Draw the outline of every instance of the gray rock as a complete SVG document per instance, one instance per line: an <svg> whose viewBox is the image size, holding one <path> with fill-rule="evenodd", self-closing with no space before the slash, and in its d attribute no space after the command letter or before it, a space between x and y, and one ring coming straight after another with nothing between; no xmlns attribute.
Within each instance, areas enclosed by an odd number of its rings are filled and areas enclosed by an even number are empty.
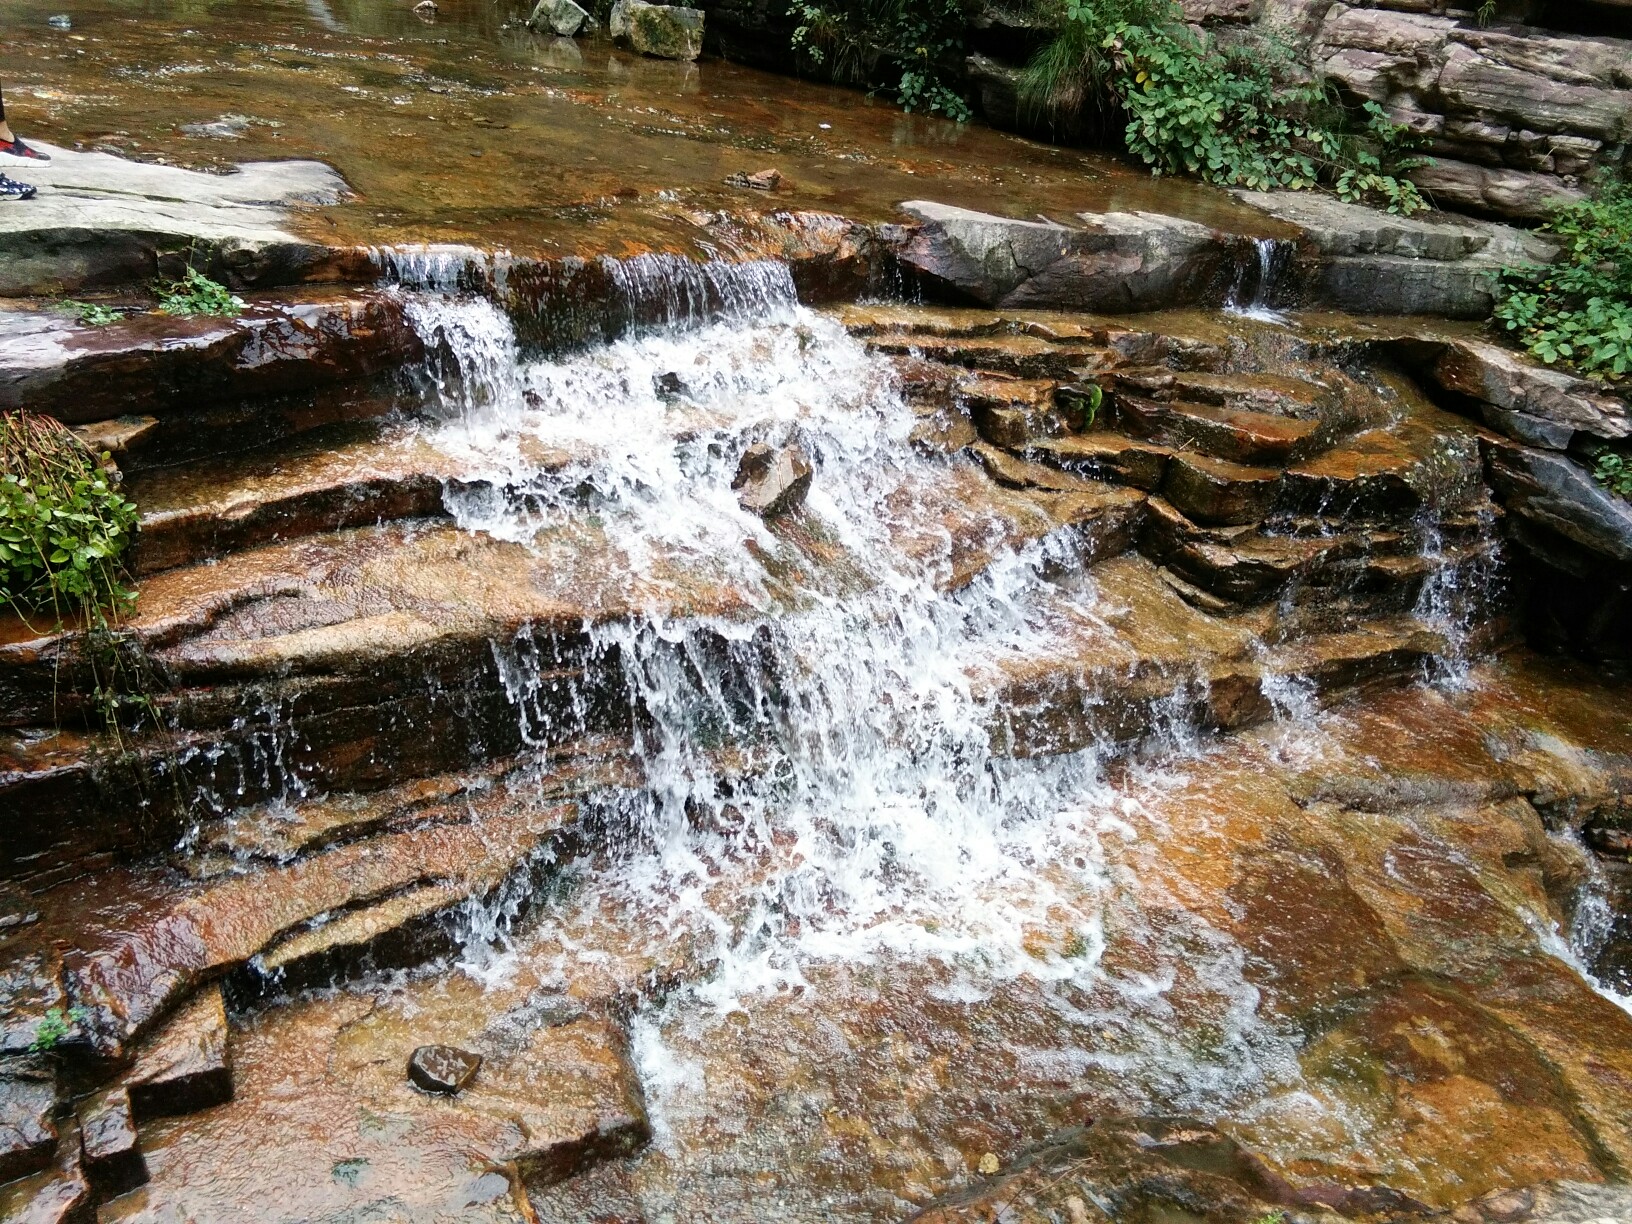
<svg viewBox="0 0 1632 1224"><path fill-rule="evenodd" d="M804 452L795 445L778 450L760 442L748 447L741 459L731 487L738 492L739 504L748 511L767 519L796 510L804 501L813 477L813 468Z"/></svg>
<svg viewBox="0 0 1632 1224"><path fill-rule="evenodd" d="M248 280L285 284L330 256L328 249L285 229L291 203L333 203L349 194L344 182L332 168L314 161L247 163L234 175L205 174L172 167L134 163L103 153L83 153L44 146L53 154L52 164L30 170L30 179L41 191L28 207L0 209L0 296L56 295L89 286L150 281L161 253L194 248Z"/></svg>
<svg viewBox="0 0 1632 1224"><path fill-rule="evenodd" d="M627 42L639 53L657 58L687 61L695 61L701 53L705 16L702 10L679 6L646 4L638 0L625 0L624 17L627 23Z"/></svg>
<svg viewBox="0 0 1632 1224"><path fill-rule="evenodd" d="M1438 207L1526 220L1542 220L1550 216L1560 204L1583 199L1585 194L1555 175L1508 168L1483 166L1446 158L1436 158L1432 164L1412 171L1409 177Z"/></svg>
<svg viewBox="0 0 1632 1224"><path fill-rule="evenodd" d="M54 1118L58 1095L54 1075L42 1059L7 1059L0 1067L0 1183L43 1169L48 1165L57 1146L58 1133Z"/></svg>
<svg viewBox="0 0 1632 1224"><path fill-rule="evenodd" d="M527 22L530 28L541 30L547 29L561 37L575 37L590 19L588 11L572 0L539 0Z"/></svg>
<svg viewBox="0 0 1632 1224"><path fill-rule="evenodd" d="M1234 192L1238 199L1304 231L1294 270L1296 278L1310 287L1318 303L1370 314L1429 314L1455 318L1487 318L1493 308L1500 269L1511 264L1551 261L1558 248L1541 237L1498 223L1459 218L1406 218L1310 192Z"/></svg>
<svg viewBox="0 0 1632 1224"><path fill-rule="evenodd" d="M1546 367L1510 350L1481 341L1459 340L1448 345L1429 373L1434 382L1443 389L1478 401L1495 411L1486 422L1517 440L1554 449L1566 449L1569 436L1578 430L1606 440L1632 437L1632 405L1598 386L1560 370ZM1512 432L1499 421L1512 425Z"/></svg>
<svg viewBox="0 0 1632 1224"><path fill-rule="evenodd" d="M910 201L901 208L923 224L898 252L898 258L928 283L989 306L1005 308L1057 308L1099 310L1150 310L1222 299L1222 273L1233 261L1239 241L1196 223L1149 213L1080 214L1081 228L1044 221L1017 220L926 201Z"/></svg>
<svg viewBox="0 0 1632 1224"><path fill-rule="evenodd" d="M1504 441L1488 443L1486 467L1492 486L1510 513L1565 538L1595 554L1620 563L1632 563L1632 504L1601 487L1581 465L1561 454Z"/></svg>
<svg viewBox="0 0 1632 1224"><path fill-rule="evenodd" d="M483 1062L481 1055L446 1045L428 1045L415 1048L409 1060L407 1070L408 1078L424 1091L452 1096L462 1091L472 1082Z"/></svg>
<svg viewBox="0 0 1632 1224"><path fill-rule="evenodd" d="M148 1171L140 1149L128 1089L118 1087L99 1093L80 1104L78 1111L84 1170L94 1187L102 1194L111 1196L123 1193L148 1181Z"/></svg>
<svg viewBox="0 0 1632 1224"><path fill-rule="evenodd" d="M609 35L616 41L625 43L629 40L631 31L629 15L630 0L616 0L609 13L608 28Z"/></svg>

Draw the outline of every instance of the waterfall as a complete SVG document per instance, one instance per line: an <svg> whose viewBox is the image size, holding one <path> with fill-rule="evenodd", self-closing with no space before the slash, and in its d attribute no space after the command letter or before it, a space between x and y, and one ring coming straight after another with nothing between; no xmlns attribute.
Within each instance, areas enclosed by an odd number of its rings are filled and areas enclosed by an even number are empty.
<svg viewBox="0 0 1632 1224"><path fill-rule="evenodd" d="M1276 306L1284 278L1296 248L1296 242L1284 239L1257 238L1253 241L1254 259L1238 265L1225 305L1226 310L1242 316L1268 322L1284 323L1285 319Z"/></svg>
<svg viewBox="0 0 1632 1224"><path fill-rule="evenodd" d="M712 268L669 279L658 262L632 261L622 270L632 293L648 287L658 316L693 325L652 329L570 357L515 362L504 380L493 330L504 317L481 301L442 300L417 306L411 316L435 347L464 346L462 377L438 376L446 418L435 439L485 477L448 493L448 506L462 527L521 542L590 514L605 532L606 556L654 601L649 615L588 626L593 653L620 668L648 786L605 818L641 849L604 882L637 908L670 897L663 924L712 926L722 967L714 982L722 1000L753 988L798 981L801 959L888 947L957 954L982 945L1039 972L1020 946L1025 922L1060 900L1045 878L1059 819L1094 820L1071 809L1098 786L1095 754L1024 767L993 756L990 712L972 690L970 672L1006 653L1036 649L1049 635L1044 603L1076 561L1068 538L1047 538L998 562L963 592L945 593L945 551L913 552L901 537L916 511L933 517L940 469L906 444L915 421L888 369L832 321L791 304L783 271L729 281ZM825 570L739 505L730 481L752 442L801 446L817 470L806 510L842 561ZM576 729L541 725L528 677L545 675L544 645L529 631L496 651L528 740L543 745ZM739 617L671 618L660 597L693 581L727 585L747 610ZM753 862L760 881L729 915L699 903L695 885L735 862ZM752 767L721 760L722 744L748 754ZM1093 614L1092 584L1082 584L1083 614ZM541 470L533 457L546 451L562 458ZM1080 915L1085 939L1098 915Z"/></svg>

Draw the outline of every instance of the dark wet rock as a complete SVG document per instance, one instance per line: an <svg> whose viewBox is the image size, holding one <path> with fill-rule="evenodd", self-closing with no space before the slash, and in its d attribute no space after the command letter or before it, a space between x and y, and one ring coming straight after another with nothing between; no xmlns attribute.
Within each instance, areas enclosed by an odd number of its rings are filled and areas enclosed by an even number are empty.
<svg viewBox="0 0 1632 1224"><path fill-rule="evenodd" d="M414 1084L428 1092L453 1095L463 1091L475 1077L482 1064L482 1055L445 1045L424 1045L414 1050L408 1062L407 1075Z"/></svg>
<svg viewBox="0 0 1632 1224"><path fill-rule="evenodd" d="M1561 536L1590 553L1621 565L1632 564L1632 504L1599 484L1586 469L1570 457L1557 453L1500 441L1486 444L1487 464L1493 489L1510 512L1551 534Z"/></svg>
<svg viewBox="0 0 1632 1224"><path fill-rule="evenodd" d="M220 987L212 985L203 988L137 1049L135 1064L122 1081L134 1115L139 1119L190 1113L216 1106L233 1098L233 1079L229 1028Z"/></svg>
<svg viewBox="0 0 1632 1224"><path fill-rule="evenodd" d="M638 0L618 0L611 25L613 37L626 41L636 52L658 58L686 61L696 60L701 52L705 15L702 10L680 6L648 4Z"/></svg>
<svg viewBox="0 0 1632 1224"><path fill-rule="evenodd" d="M1320 422L1203 404L1150 400L1121 393L1115 397L1112 421L1126 433L1153 439L1179 449L1195 448L1214 457L1246 464L1286 463L1319 449L1323 440Z"/></svg>
<svg viewBox="0 0 1632 1224"><path fill-rule="evenodd" d="M349 527L409 518L442 516L445 489L465 474L462 466L412 432L392 431L362 423L313 431L273 452L257 451L240 456L216 457L141 473L126 482L126 493L140 508L140 530L131 564L138 575L202 560L277 539L285 540Z"/></svg>
<svg viewBox="0 0 1632 1224"><path fill-rule="evenodd" d="M420 353L420 341L402 317L401 304L387 295L361 293L257 300L238 319L183 319L157 315L136 316L100 329L81 326L60 314L30 311L0 311L0 407L28 406L75 424L113 417L134 402L158 418L199 408L201 399L264 397L356 380L395 369Z"/></svg>
<svg viewBox="0 0 1632 1224"><path fill-rule="evenodd" d="M1173 453L1168 447L1108 431L1097 430L1084 433L1041 439L1027 446L1026 455L1067 471L1126 484L1142 490L1155 490L1161 486Z"/></svg>
<svg viewBox="0 0 1632 1224"><path fill-rule="evenodd" d="M307 161L252 163L239 167L240 173L222 176L129 161L103 153L52 149L53 163L36 169L31 181L44 188L28 210L8 210L0 220L0 296L52 295L100 286L149 282L160 259L177 250L191 250L202 271L262 284L286 284L322 275L331 255L327 248L297 236L287 228L292 203L334 202L347 194L345 183L328 165Z"/></svg>
<svg viewBox="0 0 1632 1224"><path fill-rule="evenodd" d="M384 942L408 923L427 918L467 898L485 896L515 872L575 814L564 805L534 806L498 787L486 806L464 811L464 822L430 826L344 845L285 866L218 880L179 896L76 955L76 978L86 1000L103 1010L126 1037L148 1029L195 984L236 968L267 952L278 964L272 975L299 981L301 971L327 972L347 964L348 957L377 949L386 962ZM200 1002L188 1012L189 1026L177 1034L177 1056L203 1047L197 1030L214 1032L221 1003ZM400 903L397 898L424 884L445 885L432 906ZM139 1114L148 1109L147 1091L139 1075L130 1081ZM403 933L411 953L417 934L429 934L417 928ZM155 1055L154 1071L173 1060ZM304 926L327 915L339 920Z"/></svg>
<svg viewBox="0 0 1632 1224"><path fill-rule="evenodd" d="M1228 242L1203 225L1149 213L1082 214L1080 228L1050 222L1017 220L926 201L913 201L901 206L922 225L897 254L902 265L929 287L997 308L1060 308L1082 310L1148 310L1207 301L1227 260Z"/></svg>
<svg viewBox="0 0 1632 1224"><path fill-rule="evenodd" d="M1283 474L1279 469L1248 466L1195 453L1179 452L1170 458L1161 488L1164 496L1183 513L1200 522L1229 525L1252 523L1264 519L1281 492Z"/></svg>
<svg viewBox="0 0 1632 1224"><path fill-rule="evenodd" d="M739 502L745 510L766 518L772 518L796 510L803 502L812 481L814 469L801 448L792 446L777 448L761 443L750 446L742 456L731 487L737 491Z"/></svg>
<svg viewBox="0 0 1632 1224"><path fill-rule="evenodd" d="M573 0L539 0L528 20L529 27L540 30L548 29L558 36L571 38L579 34L591 19L589 12Z"/></svg>
<svg viewBox="0 0 1632 1224"><path fill-rule="evenodd" d="M55 1161L42 1171L0 1187L0 1220L8 1224L92 1224L95 1218L93 1190L84 1173L79 1135L70 1121L58 1147Z"/></svg>
<svg viewBox="0 0 1632 1224"><path fill-rule="evenodd" d="M0 1183L46 1168L57 1148L58 1134L54 1118L59 1097L54 1070L44 1058L36 1057L0 1057Z"/></svg>
<svg viewBox="0 0 1632 1224"><path fill-rule="evenodd" d="M78 1113L84 1170L95 1189L102 1195L111 1196L123 1193L145 1182L148 1176L145 1160L141 1152L128 1090L121 1087L99 1093L78 1105Z"/></svg>
<svg viewBox="0 0 1632 1224"><path fill-rule="evenodd" d="M43 1039L48 1016L66 1017L70 1006L63 974L62 956L59 949L22 946L0 943L4 956L0 968L0 1061L29 1054ZM29 897L26 908L13 902L9 909L20 917L38 916L37 902ZM32 925L19 922L12 928Z"/></svg>

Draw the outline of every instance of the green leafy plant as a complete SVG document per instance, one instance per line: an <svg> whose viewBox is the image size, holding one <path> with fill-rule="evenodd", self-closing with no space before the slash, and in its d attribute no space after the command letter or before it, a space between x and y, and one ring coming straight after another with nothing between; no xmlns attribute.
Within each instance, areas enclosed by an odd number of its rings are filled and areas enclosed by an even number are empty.
<svg viewBox="0 0 1632 1224"><path fill-rule="evenodd" d="M75 316L82 324L99 327L118 322L123 316L118 310L94 303L70 299L65 299L58 303L58 308Z"/></svg>
<svg viewBox="0 0 1632 1224"><path fill-rule="evenodd" d="M190 266L179 280L170 282L160 281L155 283L154 290L159 299L159 313L182 317L238 317L246 307L244 301L222 285Z"/></svg>
<svg viewBox="0 0 1632 1224"><path fill-rule="evenodd" d="M962 58L964 15L961 0L794 0L787 14L798 22L792 36L792 49L836 80L884 88L891 92L904 110L938 114L963 123L973 115L966 100L951 83L948 74Z"/></svg>
<svg viewBox="0 0 1632 1224"><path fill-rule="evenodd" d="M1497 0L1483 0L1478 9L1476 15L1478 23L1481 27L1488 27L1495 19L1497 8Z"/></svg>
<svg viewBox="0 0 1632 1224"><path fill-rule="evenodd" d="M1373 201L1407 215L1428 206L1404 173L1425 163L1414 155L1417 139L1373 103L1352 116L1322 81L1307 77L1286 47L1262 35L1236 44L1220 44L1191 30L1170 0L1067 0L1065 31L1034 59L1021 81L1023 102L1059 126L1068 111L1093 106L1122 112L1126 147L1159 174L1189 174L1220 185L1265 189L1307 189L1327 183L1345 199Z"/></svg>
<svg viewBox="0 0 1632 1224"><path fill-rule="evenodd" d="M35 1032L35 1036L29 1048L31 1052L39 1053L52 1051L63 1042L69 1034L73 1024L85 1024L90 1018L90 1013L84 1007L74 1006L65 1010L59 1007L50 1008L44 1014Z"/></svg>
<svg viewBox="0 0 1632 1224"><path fill-rule="evenodd" d="M1593 474L1597 481L1612 492L1623 498L1632 499L1632 461L1620 453L1608 449L1599 454L1594 463Z"/></svg>
<svg viewBox="0 0 1632 1224"><path fill-rule="evenodd" d="M119 493L104 456L98 458L68 429L53 418L25 412L0 413L0 600L21 612L50 609L59 622L76 613L98 618L104 608L119 614L135 600L123 583L120 559L133 538L137 523L136 507Z"/></svg>
<svg viewBox="0 0 1632 1224"><path fill-rule="evenodd" d="M1632 183L1618 176L1605 176L1589 199L1563 206L1545 227L1564 241L1560 260L1550 265L1505 269L1494 319L1546 364L1564 364L1587 376L1618 383L1632 373Z"/></svg>

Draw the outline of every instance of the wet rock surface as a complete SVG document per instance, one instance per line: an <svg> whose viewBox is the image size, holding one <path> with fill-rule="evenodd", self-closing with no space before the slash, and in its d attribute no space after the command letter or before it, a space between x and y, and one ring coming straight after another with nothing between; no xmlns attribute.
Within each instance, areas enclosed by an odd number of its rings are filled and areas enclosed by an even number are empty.
<svg viewBox="0 0 1632 1224"><path fill-rule="evenodd" d="M147 516L131 639L163 668L165 727L134 730L110 766L105 736L51 721L75 642L17 621L0 629L1 797L23 813L4 841L0 1073L51 1032L79 1117L38 1093L60 1134L33 1140L6 1210L69 1217L147 1170L147 1182L98 1206L104 1220L325 1219L763 1220L769 1200L789 1220L1190 1218L1244 1224L1272 1212L1493 1220L1611 1209L1626 1165L1632 1022L1612 995L1627 957L1606 878L1632 793L1632 704L1609 678L1513 646L1502 536L1559 509L1503 467L1543 459L1580 474L1576 453L1495 433L1485 407L1599 438L1616 426L1616 403L1443 335L1393 322L880 305L811 312L763 265L665 279L642 263L673 300L607 345L532 355L488 295L402 294L431 385L385 420L319 428L201 460L158 435L130 479ZM135 761L165 788L109 787ZM1168 244L1141 223L1099 237Z"/></svg>

